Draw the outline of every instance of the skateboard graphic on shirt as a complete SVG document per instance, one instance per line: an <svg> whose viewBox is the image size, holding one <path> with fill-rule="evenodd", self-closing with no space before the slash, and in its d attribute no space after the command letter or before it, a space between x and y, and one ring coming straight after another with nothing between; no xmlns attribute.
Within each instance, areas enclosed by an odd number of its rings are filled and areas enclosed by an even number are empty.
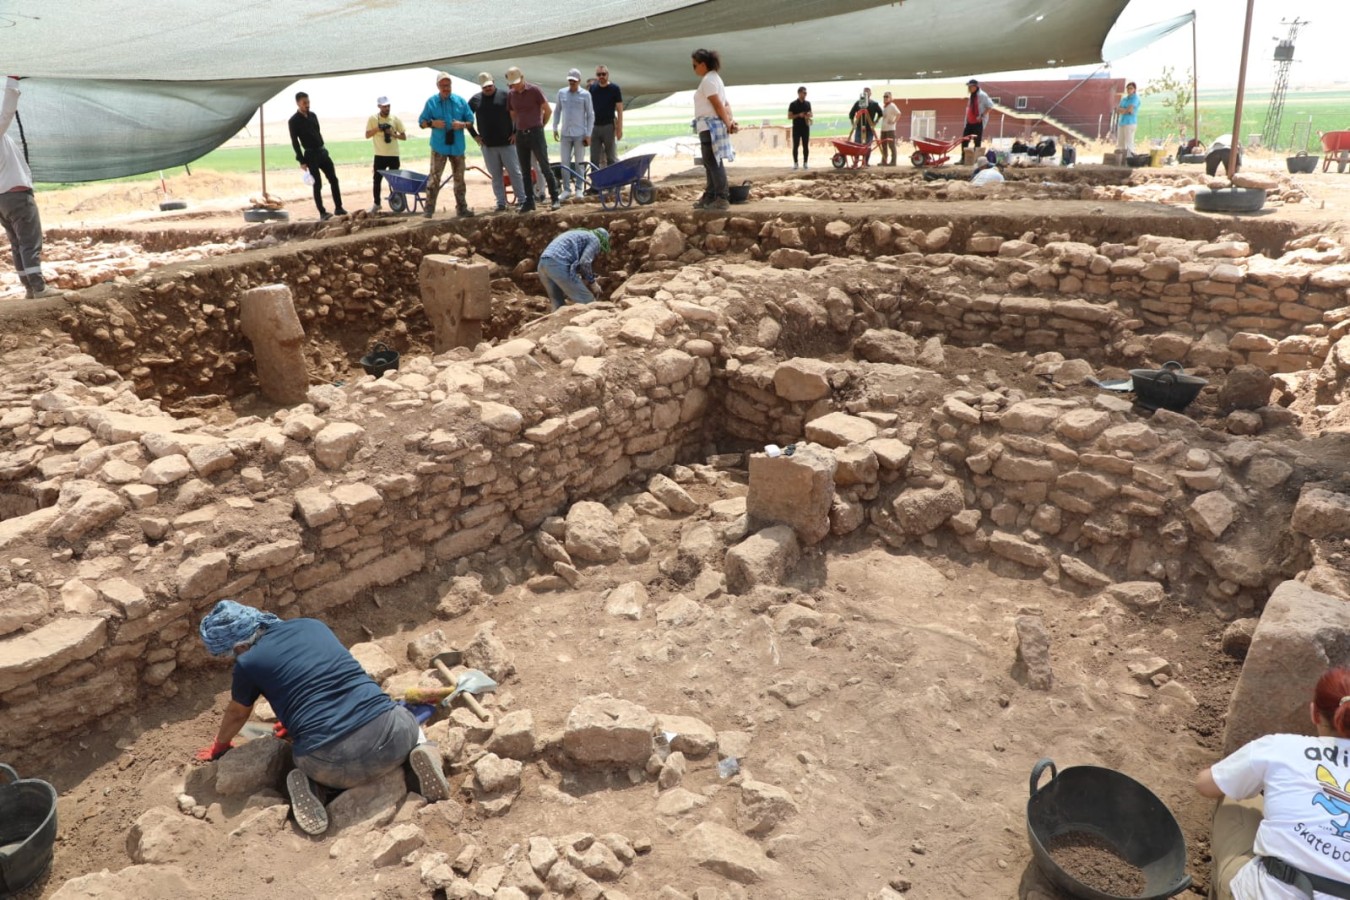
<svg viewBox="0 0 1350 900"><path fill-rule="evenodd" d="M1312 804L1320 807L1333 816L1346 815L1346 821L1339 823L1334 821L1330 823L1335 830L1338 837L1345 838L1350 834L1350 780L1342 787L1326 766L1319 764L1316 771L1317 780L1322 786L1322 791L1313 797Z"/></svg>

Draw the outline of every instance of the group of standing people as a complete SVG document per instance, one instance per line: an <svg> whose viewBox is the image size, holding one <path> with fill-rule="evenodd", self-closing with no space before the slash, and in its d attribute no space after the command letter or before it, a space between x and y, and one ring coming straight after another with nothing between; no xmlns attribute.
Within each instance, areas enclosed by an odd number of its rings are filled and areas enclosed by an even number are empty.
<svg viewBox="0 0 1350 900"><path fill-rule="evenodd" d="M519 213L534 211L545 187L552 209L559 209L561 201L584 195L583 168L587 161L596 168L617 162L617 142L623 138L623 97L621 88L610 80L609 68L601 64L583 88L579 69L571 69L551 106L540 86L527 81L518 66L505 72L506 90L499 90L490 72L478 75L479 92L467 100L453 92L451 76L445 72L435 74L437 92L426 101L417 119L419 127L430 132L431 155L424 213L429 218L435 214L446 165L450 167L457 216L471 217L465 178L466 130L480 146L492 182L498 213L507 210L506 178L517 194ZM340 182L306 92L296 93L297 112L288 121L295 157L312 188L321 221L347 213L342 204ZM369 117L365 135L373 144L372 214L381 210L383 172L401 169L400 144L408 138L404 124L392 111L388 96L377 99L377 114ZM561 145L561 185L554 172L544 132L551 122L554 141ZM325 208L322 187L327 178L334 208L332 214Z"/></svg>

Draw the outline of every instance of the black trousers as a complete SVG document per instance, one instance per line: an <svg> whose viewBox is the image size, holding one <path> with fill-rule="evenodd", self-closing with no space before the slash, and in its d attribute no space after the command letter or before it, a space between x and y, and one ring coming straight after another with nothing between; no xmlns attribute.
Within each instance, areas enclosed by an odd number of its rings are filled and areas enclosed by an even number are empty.
<svg viewBox="0 0 1350 900"><path fill-rule="evenodd" d="M808 162L809 152L810 128L799 119L793 120L792 137L792 150L794 165L798 164L798 147L801 147L801 163Z"/></svg>
<svg viewBox="0 0 1350 900"><path fill-rule="evenodd" d="M1206 156L1205 161L1207 176L1214 177L1221 166L1224 170L1225 175L1231 178L1234 173L1228 171L1230 152L1230 148L1220 148L1209 152ZM1240 170L1242 162L1242 155L1240 150L1237 156L1236 168Z"/></svg>
<svg viewBox="0 0 1350 900"><path fill-rule="evenodd" d="M396 156L382 156L378 155L374 157L373 170L373 197L375 206L381 206L381 197L382 179L380 172L386 170L396 170L400 168L400 158Z"/></svg>
<svg viewBox="0 0 1350 900"><path fill-rule="evenodd" d="M544 130L540 127L517 132L515 144L525 189L524 194L517 188L517 195L527 197L526 206L532 206L534 201L530 181L531 158L537 159L547 183L550 199L557 200L559 196L559 187L551 166Z"/></svg>
<svg viewBox="0 0 1350 900"><path fill-rule="evenodd" d="M320 148L305 154L305 161L310 173L314 177L313 194L316 207L321 216L326 212L322 197L323 176L327 177L330 183L330 189L336 212L343 209L340 192L340 187L334 164L326 148Z"/></svg>
<svg viewBox="0 0 1350 900"><path fill-rule="evenodd" d="M983 122L969 123L964 127L963 134L962 147L964 150L967 145L969 137L973 137L975 148L981 147L984 126Z"/></svg>

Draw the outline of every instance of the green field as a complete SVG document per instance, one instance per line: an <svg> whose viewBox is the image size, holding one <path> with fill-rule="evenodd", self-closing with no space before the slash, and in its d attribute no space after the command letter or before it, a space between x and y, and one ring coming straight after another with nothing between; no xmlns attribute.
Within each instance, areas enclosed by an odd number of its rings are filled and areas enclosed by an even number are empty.
<svg viewBox="0 0 1350 900"><path fill-rule="evenodd" d="M1260 134L1263 146L1311 150L1321 147L1316 134L1320 131L1350 130L1350 91L1289 92L1286 97L1278 142L1264 132L1270 97L1270 90L1248 92L1245 98L1241 131L1243 140L1248 141L1250 136ZM1235 105L1235 91L1199 91L1200 131L1202 139L1210 139L1221 134L1231 132ZM1143 97L1144 106L1140 114L1138 137L1160 138L1170 136L1176 138L1175 129L1168 126L1166 115L1160 111L1160 97ZM1310 138L1291 148L1292 136L1296 123Z"/></svg>

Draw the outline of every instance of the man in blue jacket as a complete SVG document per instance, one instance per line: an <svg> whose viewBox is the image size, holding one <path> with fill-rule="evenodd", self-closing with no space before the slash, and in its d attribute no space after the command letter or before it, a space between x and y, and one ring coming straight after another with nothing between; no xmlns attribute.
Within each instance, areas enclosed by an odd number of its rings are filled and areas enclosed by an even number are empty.
<svg viewBox="0 0 1350 900"><path fill-rule="evenodd" d="M458 217L469 217L474 214L467 204L465 176L465 156L466 142L463 133L472 124L473 114L467 102L451 92L451 76L445 72L439 72L436 77L438 93L427 100L419 119L420 128L433 129L430 142L432 153L424 216L430 219L434 214L444 167L448 158L451 166Z"/></svg>
<svg viewBox="0 0 1350 900"><path fill-rule="evenodd" d="M610 250L610 236L606 228L569 230L553 240L541 254L538 264L538 276L554 310L561 309L569 300L580 305L595 301L592 289L596 279L592 268L595 257Z"/></svg>
<svg viewBox="0 0 1350 900"><path fill-rule="evenodd" d="M324 623L306 618L287 620L231 600L220 600L203 619L198 630L207 650L214 656L234 659L231 695L214 743L195 754L202 761L217 759L231 749L231 741L249 719L258 697L265 697L278 715L278 733L291 738L295 766L286 779L296 823L309 835L322 834L328 828L328 815L311 782L341 791L375 780L407 763L418 778L420 793L431 803L450 796L436 745L429 744L409 709L392 702Z"/></svg>

